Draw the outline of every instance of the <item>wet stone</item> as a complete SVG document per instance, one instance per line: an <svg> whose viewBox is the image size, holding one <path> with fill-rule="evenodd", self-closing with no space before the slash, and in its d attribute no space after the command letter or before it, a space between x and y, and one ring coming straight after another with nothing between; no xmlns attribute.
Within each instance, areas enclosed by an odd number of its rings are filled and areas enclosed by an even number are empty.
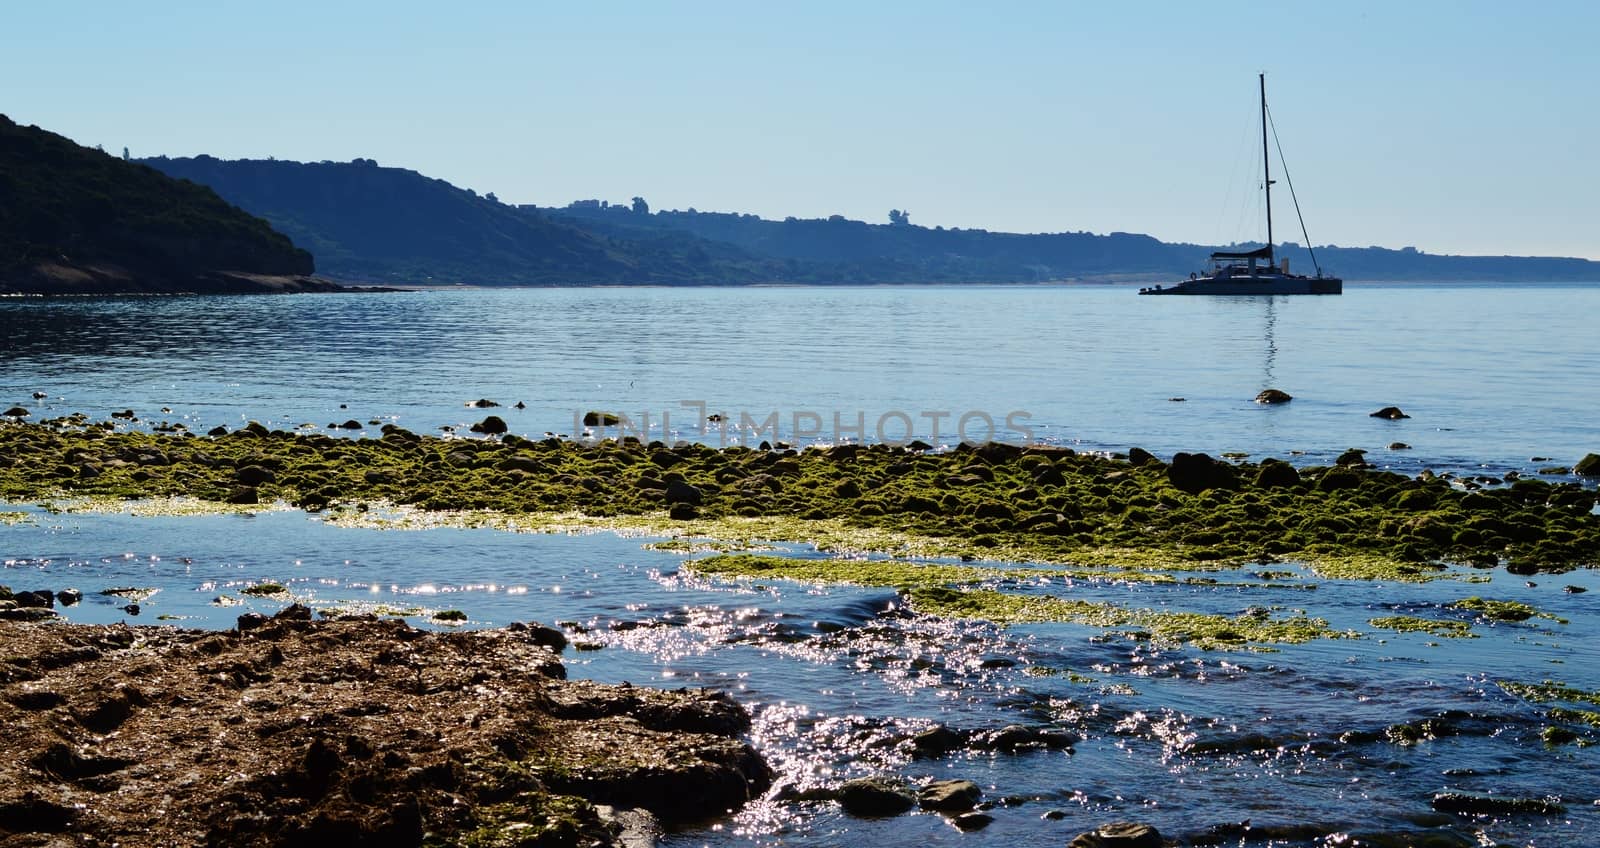
<svg viewBox="0 0 1600 848"><path fill-rule="evenodd" d="M835 793L835 797L846 812L854 816L876 818L897 816L908 811L917 804L917 797L901 781L887 778L873 777L854 779L841 784Z"/></svg>
<svg viewBox="0 0 1600 848"><path fill-rule="evenodd" d="M936 780L923 787L918 794L919 805L922 809L943 812L963 812L973 808L981 796L981 789L975 782L963 779Z"/></svg>
<svg viewBox="0 0 1600 848"><path fill-rule="evenodd" d="M1117 822L1102 825L1094 830L1079 834L1068 844L1068 848L1162 848L1163 842L1161 835L1154 827L1143 823Z"/></svg>

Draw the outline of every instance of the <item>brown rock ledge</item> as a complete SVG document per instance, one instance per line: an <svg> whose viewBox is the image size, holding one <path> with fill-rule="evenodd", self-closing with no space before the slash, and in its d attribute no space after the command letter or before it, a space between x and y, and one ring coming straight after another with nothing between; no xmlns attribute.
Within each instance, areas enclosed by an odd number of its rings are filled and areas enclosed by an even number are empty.
<svg viewBox="0 0 1600 848"><path fill-rule="evenodd" d="M595 805L645 809L670 822L722 815L764 790L771 779L766 764L737 735L749 725L745 711L722 694L571 682L536 627L434 634L396 620L356 619L314 622L298 605L245 631L0 622L0 726L5 727L5 752L0 757L0 845L120 844L125 845L615 845L622 830Z"/></svg>

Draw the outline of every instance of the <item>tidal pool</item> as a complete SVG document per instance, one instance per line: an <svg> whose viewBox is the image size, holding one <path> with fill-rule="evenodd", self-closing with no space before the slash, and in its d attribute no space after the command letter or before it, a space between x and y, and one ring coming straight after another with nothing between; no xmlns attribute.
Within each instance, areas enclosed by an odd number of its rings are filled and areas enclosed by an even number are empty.
<svg viewBox="0 0 1600 848"><path fill-rule="evenodd" d="M644 535L457 529L382 530L346 527L294 510L189 515L71 514L12 504L0 508L0 583L17 590L77 588L84 600L58 610L69 620L226 628L244 611L272 612L294 599L318 609L402 614L421 627L489 627L527 619L562 626L573 641L564 658L571 676L661 686L706 686L728 691L754 713L753 741L780 774L770 796L727 819L666 837L666 845L1059 845L1102 821L1147 821L1183 845L1532 845L1600 843L1600 790L1594 741L1600 740L1600 620L1595 570L1521 577L1499 570L1459 569L1424 583L1330 578L1292 562L1141 580L1036 564L911 560L884 567L835 562L806 545L778 542L762 555L811 560L807 581L712 574L692 562L721 551ZM895 586L816 582L833 570L887 573L926 563L973 579L951 588L1137 612L1116 622L1077 617L999 625L977 618L926 614ZM909 779L966 778L981 784L994 822L965 834L937 813L858 820L810 793L848 778L876 773ZM1177 639L1150 624L1176 612L1232 619L1305 617L1326 623L1307 641ZM1434 797L1449 792L1542 802L1540 811L1461 813ZM918 759L911 740L938 724L965 740L955 750ZM460 624L434 618L448 610L465 614ZM1068 748L1031 741L1075 739Z"/></svg>

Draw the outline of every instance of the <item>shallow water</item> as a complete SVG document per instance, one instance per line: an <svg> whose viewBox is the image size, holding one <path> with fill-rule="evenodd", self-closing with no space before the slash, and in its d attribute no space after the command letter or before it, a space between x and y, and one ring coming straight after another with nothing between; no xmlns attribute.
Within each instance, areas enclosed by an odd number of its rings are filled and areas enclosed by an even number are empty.
<svg viewBox="0 0 1600 848"><path fill-rule="evenodd" d="M619 411L656 438L724 441L868 439L918 437L935 444L988 437L1043 440L1118 451L1136 444L1164 455L1180 450L1233 451L1325 462L1350 446L1371 450L1373 460L1400 468L1520 470L1571 464L1600 445L1589 404L1600 387L1600 351L1593 342L1592 316L1600 312L1600 285L1352 285L1341 297L1143 298L1122 286L449 290L394 294L45 300L0 298L0 404L22 403L40 415L132 409L148 423L176 421L198 431L257 418L276 427L379 421L424 432L478 421L485 413L462 405L482 397L506 404L498 412L517 434L574 433L587 410ZM1260 407L1252 398L1269 386L1296 396L1284 407ZM1401 421L1374 419L1367 414L1392 403L1414 417ZM687 400L727 417L724 425L708 426Z"/></svg>
<svg viewBox="0 0 1600 848"><path fill-rule="evenodd" d="M244 610L274 611L287 601L243 596L244 586L274 580L317 609L404 611L421 627L435 610L463 609L474 628L524 620L563 623L574 643L564 656L572 676L666 686L710 686L730 692L756 715L753 741L780 772L773 794L729 820L669 837L670 845L885 844L1056 845L1101 821L1132 818L1198 845L1218 826L1251 821L1253 842L1222 830L1213 844L1336 845L1328 834L1400 834L1398 845L1431 833L1457 844L1593 844L1600 841L1600 785L1594 748L1546 744L1539 734L1554 723L1594 740L1596 729L1547 719L1546 708L1507 694L1496 682L1556 680L1589 692L1600 690L1599 575L1594 570L1526 579L1497 572L1463 572L1426 584L1329 581L1289 564L1272 567L1293 574L1262 582L1252 570L1206 574L1226 585L1151 585L1077 579L1006 588L1142 607L1239 614L1253 607L1303 609L1354 636L1279 647L1272 653L1163 648L1125 633L1067 624L995 626L909 615L892 590L762 581L709 581L679 572L688 555L647 549L650 538L603 533L572 535L451 529L404 531L343 528L297 511L173 517L50 513L31 507L0 527L0 581L19 589L80 587L86 599L63 611L70 620L226 627ZM853 776L878 773L974 779L997 804L990 828L966 835L932 813L879 821L849 818L831 804L792 802L793 793ZM1065 730L1082 737L1072 751L964 752L932 760L911 760L906 739L936 721L964 730L996 730L1011 724ZM1433 793L1449 789L1561 800L1567 813L1477 819L1431 811ZM1559 618L1497 624L1441 605L1472 595L1527 603ZM1380 631L1367 621L1394 613L1471 622L1475 639ZM1402 745L1386 728L1434 719L1433 737ZM121 587L150 589L136 618L122 610L128 599L96 592ZM784 545L787 554L816 556L803 546Z"/></svg>
<svg viewBox="0 0 1600 848"><path fill-rule="evenodd" d="M300 512L156 517L59 513L13 504L0 514L0 585L85 591L67 619L228 627L244 610L275 611L287 600L241 595L245 586L275 580L315 608L406 613L422 627L437 610L462 609L473 628L523 620L564 623L575 643L564 656L573 677L727 689L756 715L753 741L781 773L773 795L728 820L669 837L670 845L1057 845L1103 820L1142 819L1188 844L1355 845L1341 834L1401 834L1386 844L1600 845L1596 748L1543 742L1552 723L1594 741L1600 729L1548 719L1548 707L1508 695L1497 682L1553 680L1600 692L1600 580L1593 571L1525 578L1479 571L1425 584L1330 581L1305 574L1265 582L1245 572L1211 574L1220 581L1288 586L1148 585L1085 580L1003 588L1145 607L1239 614L1253 607L1302 609L1360 637L1281 646L1272 654L1159 647L1127 633L1063 624L998 627L907 615L892 590L699 580L679 572L685 555L645 549L648 538L461 530L379 531L336 527ZM1026 412L1034 438L1095 449L1235 451L1322 463L1350 446L1393 468L1532 473L1600 449L1591 411L1600 365L1589 324L1600 309L1600 286L1352 286L1339 298L1137 298L1128 287L515 290L257 298L0 300L0 405L24 404L37 416L134 409L146 427L170 420L198 431L258 418L277 427L377 420L428 433L483 417L465 401L495 398L514 433L574 432L574 415L593 408L651 417L651 437L723 439L680 402L759 421L776 412L782 433L733 433L731 439L793 438L794 413L815 412L831 442L833 415L902 437L901 411L921 438L947 444L961 414ZM935 814L876 821L847 818L833 804L786 801L803 789L866 773L973 778L998 805L990 828L965 835ZM912 761L904 740L937 721L965 730L1054 727L1083 737L1071 751L972 752ZM1477 818L1432 812L1432 794L1448 789L1561 800L1565 814ZM1564 619L1494 624L1442 605L1472 595L1525 602ZM1473 622L1472 640L1377 630L1367 621L1396 613ZM153 589L132 617L106 588ZM1251 398L1269 385L1297 396L1287 407L1258 407ZM1392 403L1415 417L1391 423L1366 414ZM1433 738L1396 729L1433 718Z"/></svg>

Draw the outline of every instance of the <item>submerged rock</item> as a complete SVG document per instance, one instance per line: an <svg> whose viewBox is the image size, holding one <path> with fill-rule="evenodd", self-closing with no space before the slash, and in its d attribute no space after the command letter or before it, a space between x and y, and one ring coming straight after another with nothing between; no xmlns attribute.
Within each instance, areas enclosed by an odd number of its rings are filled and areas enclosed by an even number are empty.
<svg viewBox="0 0 1600 848"><path fill-rule="evenodd" d="M1525 814L1556 815L1564 813L1567 809L1558 802L1546 798L1501 797L1475 793L1457 792L1439 792L1433 798L1430 805L1437 811L1473 815Z"/></svg>
<svg viewBox="0 0 1600 848"><path fill-rule="evenodd" d="M840 785L835 792L835 797L845 811L853 816L877 818L897 816L908 811L917 804L917 797L903 782L896 779L877 777L852 779Z"/></svg>
<svg viewBox="0 0 1600 848"><path fill-rule="evenodd" d="M922 788L918 794L918 801L921 809L943 812L962 812L970 810L976 805L982 793L980 787L973 781L961 779L935 780Z"/></svg>
<svg viewBox="0 0 1600 848"><path fill-rule="evenodd" d="M1293 397L1287 393L1277 389L1267 389L1260 392L1255 398L1255 402L1259 404L1280 404L1292 401Z"/></svg>
<svg viewBox="0 0 1600 848"><path fill-rule="evenodd" d="M1369 417L1379 418L1391 420L1396 420L1410 418L1410 416L1406 414L1399 408L1395 406L1387 406L1370 414Z"/></svg>
<svg viewBox="0 0 1600 848"><path fill-rule="evenodd" d="M1116 822L1102 825L1094 830L1079 834L1068 844L1068 848L1162 848L1163 840L1158 830L1148 824L1125 822Z"/></svg>

